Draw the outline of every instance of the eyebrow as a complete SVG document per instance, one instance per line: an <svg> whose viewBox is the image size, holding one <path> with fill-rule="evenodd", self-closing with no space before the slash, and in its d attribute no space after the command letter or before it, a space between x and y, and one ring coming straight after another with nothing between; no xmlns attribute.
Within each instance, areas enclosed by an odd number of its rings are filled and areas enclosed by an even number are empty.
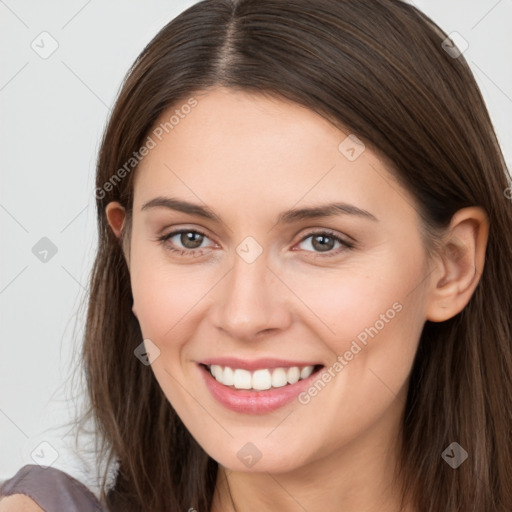
<svg viewBox="0 0 512 512"><path fill-rule="evenodd" d="M353 205L341 202L336 202L323 205L297 209L292 209L280 213L278 217L277 223L290 224L301 220L334 216L343 214L361 217L377 222L379 221L374 215L366 210L357 207ZM222 223L222 219L210 209L208 207L175 198L159 196L152 199L147 202L141 207L141 211L156 208L165 208L201 217Z"/></svg>

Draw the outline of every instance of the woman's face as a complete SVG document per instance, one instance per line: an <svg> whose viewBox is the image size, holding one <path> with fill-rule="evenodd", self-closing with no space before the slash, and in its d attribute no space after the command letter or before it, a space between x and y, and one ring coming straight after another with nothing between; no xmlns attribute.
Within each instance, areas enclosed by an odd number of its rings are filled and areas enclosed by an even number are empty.
<svg viewBox="0 0 512 512"><path fill-rule="evenodd" d="M291 102L219 88L195 96L197 103L193 108L174 107L160 120L165 123L178 108L181 114L170 124L150 135L155 144L136 170L129 268L136 315L150 353L151 368L160 386L192 435L213 458L230 469L244 471L285 472L352 450L358 443L384 450L397 433L411 367L424 321L428 276L426 255L420 235L420 222L413 198L397 182L377 155L311 111Z"/></svg>

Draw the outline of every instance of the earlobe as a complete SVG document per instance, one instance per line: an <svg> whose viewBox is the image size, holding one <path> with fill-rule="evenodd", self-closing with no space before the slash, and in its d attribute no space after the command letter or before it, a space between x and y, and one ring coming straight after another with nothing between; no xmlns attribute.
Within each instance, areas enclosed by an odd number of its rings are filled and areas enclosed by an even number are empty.
<svg viewBox="0 0 512 512"><path fill-rule="evenodd" d="M120 203L116 201L112 201L107 205L105 209L107 220L112 230L117 238L120 238L124 224L125 216L125 209Z"/></svg>
<svg viewBox="0 0 512 512"><path fill-rule="evenodd" d="M478 207L470 207L459 210L453 217L441 250L438 256L439 260L439 272L433 272L432 283L427 302L426 318L433 322L441 322L451 318L463 310L471 298L483 272L489 228L488 218L484 210Z"/></svg>

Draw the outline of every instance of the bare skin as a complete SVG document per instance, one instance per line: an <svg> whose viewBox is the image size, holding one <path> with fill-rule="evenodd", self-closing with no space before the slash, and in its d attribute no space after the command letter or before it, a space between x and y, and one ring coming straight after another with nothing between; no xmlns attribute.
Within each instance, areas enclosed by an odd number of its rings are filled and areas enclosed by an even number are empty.
<svg viewBox="0 0 512 512"><path fill-rule="evenodd" d="M429 262L420 234L421 224L413 197L394 180L392 172L368 147L352 162L337 148L350 132L341 131L316 114L291 102L225 89L216 89L195 95L199 105L157 143L136 169L131 239L126 257L130 269L134 307L144 337L157 345L161 353L151 366L157 381L195 439L219 464L219 479L211 512L293 511L394 512L400 511L398 489L392 479L409 376L424 321L441 322L459 313L469 301L482 273L489 225L484 211L474 206L456 212L443 240L443 249ZM208 357L231 356L249 360L264 357L318 362L331 369L338 355L348 354L356 337L372 326L378 331L361 348L318 394L265 414L249 414L232 411L217 401L207 389L198 363ZM373 217L343 214L277 223L280 212L324 204L341 201L370 212ZM144 204L158 196L170 196L210 208L221 221L162 207L141 209ZM105 210L114 234L121 237L126 213L120 204L112 201ZM263 251L251 264L237 253L237 248L249 235ZM236 454L250 441L262 456L251 468ZM186 238L177 234L162 243L157 238L179 229L204 233ZM355 242L352 249L330 238L320 239L325 229L346 242ZM171 247L189 253L172 252ZM417 512L409 505L405 512Z"/></svg>
<svg viewBox="0 0 512 512"><path fill-rule="evenodd" d="M0 498L0 512L44 512L42 508L37 505L31 498L22 494L16 494L11 496Z"/></svg>

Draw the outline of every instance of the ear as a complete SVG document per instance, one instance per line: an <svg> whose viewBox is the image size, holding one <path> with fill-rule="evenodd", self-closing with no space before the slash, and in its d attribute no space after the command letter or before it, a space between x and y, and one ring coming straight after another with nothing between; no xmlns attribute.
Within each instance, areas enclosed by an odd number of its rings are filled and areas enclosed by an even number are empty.
<svg viewBox="0 0 512 512"><path fill-rule="evenodd" d="M105 209L106 217L109 224L116 237L120 239L123 233L124 224L126 219L126 212L124 207L117 201L113 201L108 203ZM127 247L126 249L125 240L122 240L123 244L123 252L129 268L130 265L129 258L126 253ZM135 316L137 316L135 310L135 305L133 305L132 310Z"/></svg>
<svg viewBox="0 0 512 512"><path fill-rule="evenodd" d="M489 230L488 218L484 210L479 207L468 207L460 210L455 213L442 243L440 251L436 257L438 261L437 269L433 272L431 280L432 285L428 292L426 307L426 319L435 322L440 322L450 319L461 311L468 303L480 279L483 270Z"/></svg>
<svg viewBox="0 0 512 512"><path fill-rule="evenodd" d="M120 238L124 224L125 216L125 209L118 201L113 201L108 203L105 209L106 216L109 224L117 238Z"/></svg>
<svg viewBox="0 0 512 512"><path fill-rule="evenodd" d="M122 249L128 268L130 264L129 251L129 241L125 234L126 210L118 201L113 201L108 203L105 209L106 217L109 224L116 237L120 240Z"/></svg>

